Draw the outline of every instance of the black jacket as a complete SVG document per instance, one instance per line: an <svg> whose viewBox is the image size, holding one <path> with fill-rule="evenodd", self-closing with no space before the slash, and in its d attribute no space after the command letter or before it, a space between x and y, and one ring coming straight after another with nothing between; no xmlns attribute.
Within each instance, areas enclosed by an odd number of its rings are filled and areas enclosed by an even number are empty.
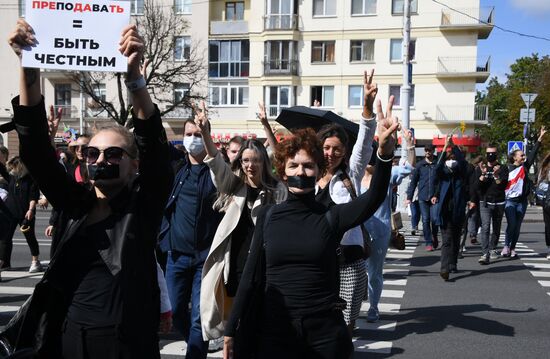
<svg viewBox="0 0 550 359"><path fill-rule="evenodd" d="M416 187L418 186L418 199L421 201L429 201L435 194L437 186L437 177L436 170L437 158L434 158L433 162L429 163L424 159L418 162L413 172L411 181L407 193L407 199L412 201Z"/></svg>
<svg viewBox="0 0 550 359"><path fill-rule="evenodd" d="M34 201L38 202L40 196L40 192L37 184L29 174L25 174L23 177L19 178L13 175L9 175L8 195L5 204L14 220L20 223L24 218L27 211L28 211L30 202Z"/></svg>
<svg viewBox="0 0 550 359"><path fill-rule="evenodd" d="M112 274L121 273L122 320L117 329L120 340L127 343L134 358L160 358L157 335L160 307L154 251L163 208L171 185L171 173L166 135L162 125L158 108L149 120L134 120L134 136L139 149L139 177L110 202L116 221L114 228L108 231L109 243L99 253ZM18 326L19 334L15 343L16 349L32 347L39 353L41 358L60 358L60 333L72 293L68 292L63 275L70 269L63 265L67 242L76 239L75 235L86 219L89 211L96 201L95 191L75 182L58 162L49 140L46 113L43 100L39 105L28 107L20 106L16 97L13 101L15 123L21 145L21 158L52 205L61 212L57 230L59 245L42 280L37 285Z"/></svg>
<svg viewBox="0 0 550 359"><path fill-rule="evenodd" d="M500 166L500 170L498 175L499 179L499 183L492 177L485 178L483 182L479 180L482 173L480 168L476 166L474 177L472 182L474 187L471 190L471 201L476 202L480 201L492 203L500 203L505 201L505 191L508 181L508 171L506 166ZM489 167L489 172L493 171Z"/></svg>

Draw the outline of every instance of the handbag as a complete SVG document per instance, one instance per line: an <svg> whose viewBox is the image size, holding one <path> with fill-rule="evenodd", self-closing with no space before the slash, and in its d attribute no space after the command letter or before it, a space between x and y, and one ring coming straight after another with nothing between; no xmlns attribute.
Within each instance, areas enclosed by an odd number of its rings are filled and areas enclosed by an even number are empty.
<svg viewBox="0 0 550 359"><path fill-rule="evenodd" d="M370 254L370 242L371 238L363 223L360 226L362 234L363 240L363 258L365 259L369 258ZM358 198L357 194L355 188L354 188L348 175L343 170L339 177L348 191L353 201ZM346 254L344 249L341 249L341 253ZM345 254L343 259L345 260Z"/></svg>
<svg viewBox="0 0 550 359"><path fill-rule="evenodd" d="M395 212L391 214L391 234L390 243L392 247L398 250L405 250L405 239L403 235L398 230L403 228L401 212Z"/></svg>
<svg viewBox="0 0 550 359"><path fill-rule="evenodd" d="M235 333L233 341L233 359L255 359L257 350L256 346L259 342L260 326L261 317L265 293L265 243L263 235L266 229L274 207L272 204L266 210L266 214L261 225L262 230L261 235L261 243L253 243L250 245L261 245L262 249L259 253L258 258L254 258L248 257L247 260L255 260L254 281L252 293L247 303L245 311L239 321Z"/></svg>

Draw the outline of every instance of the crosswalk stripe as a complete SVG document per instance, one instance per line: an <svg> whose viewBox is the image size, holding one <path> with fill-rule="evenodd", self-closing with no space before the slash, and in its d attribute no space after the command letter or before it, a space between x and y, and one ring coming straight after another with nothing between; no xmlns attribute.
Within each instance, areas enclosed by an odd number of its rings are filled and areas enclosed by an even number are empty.
<svg viewBox="0 0 550 359"><path fill-rule="evenodd" d="M388 253L386 256L386 258L399 259L411 259L413 256L413 254L409 254L403 253L405 254L395 253Z"/></svg>
<svg viewBox="0 0 550 359"><path fill-rule="evenodd" d="M4 313L17 312L19 308L19 306L0 306L0 313Z"/></svg>
<svg viewBox="0 0 550 359"><path fill-rule="evenodd" d="M537 258L531 257L521 257L520 256L521 260L526 261L541 261L546 262L549 261L545 258L541 257Z"/></svg>
<svg viewBox="0 0 550 359"><path fill-rule="evenodd" d="M522 257L527 257L532 256L536 257L537 256L541 256L541 254L540 253L532 252L530 253L519 253L519 256Z"/></svg>
<svg viewBox="0 0 550 359"><path fill-rule="evenodd" d="M380 320L379 321L375 323L371 323L367 322L367 320L362 318L358 318L360 319L356 320L356 325L358 329L363 330L372 330L391 331L395 331L398 322L394 321Z"/></svg>
<svg viewBox="0 0 550 359"><path fill-rule="evenodd" d="M546 287L550 287L550 281L542 280L540 280L538 281L541 286Z"/></svg>
<svg viewBox="0 0 550 359"><path fill-rule="evenodd" d="M4 286L0 286L0 294L4 294L25 295L29 295L33 293L34 289L34 287L24 287Z"/></svg>
<svg viewBox="0 0 550 359"><path fill-rule="evenodd" d="M389 268L384 268L383 270L383 274L401 275L406 276L409 274L409 270L407 269Z"/></svg>
<svg viewBox="0 0 550 359"><path fill-rule="evenodd" d="M525 252L534 252L534 250L529 248L516 248L516 252L520 253Z"/></svg>
<svg viewBox="0 0 550 359"><path fill-rule="evenodd" d="M402 290L393 290L383 289L381 295L382 298L403 298L405 292Z"/></svg>
<svg viewBox="0 0 550 359"><path fill-rule="evenodd" d="M409 249L399 250L395 249L391 249L387 252L390 253L414 253L415 251L415 249Z"/></svg>
<svg viewBox="0 0 550 359"><path fill-rule="evenodd" d="M535 277L550 277L550 272L536 271L530 271L531 275L533 275Z"/></svg>
<svg viewBox="0 0 550 359"><path fill-rule="evenodd" d="M528 266L536 268L541 268L550 269L550 263L544 263L532 262L534 263L528 262L524 262L525 265Z"/></svg>
<svg viewBox="0 0 550 359"><path fill-rule="evenodd" d="M379 302L378 307L380 313L398 313L401 307L401 305L400 304L388 303L380 303ZM365 316L368 309L367 305L365 310L364 308ZM360 310L363 311L363 305Z"/></svg>
<svg viewBox="0 0 550 359"><path fill-rule="evenodd" d="M43 277L43 273L29 273L25 271L3 271L1 274L2 278L17 278L24 279L33 278L40 279Z"/></svg>
<svg viewBox="0 0 550 359"><path fill-rule="evenodd" d="M407 279L399 279L395 280L384 280L384 286L406 286L407 282Z"/></svg>
<svg viewBox="0 0 550 359"><path fill-rule="evenodd" d="M391 354L392 342L384 341L374 341L362 340L358 339L354 341L355 352L365 352L385 354Z"/></svg>
<svg viewBox="0 0 550 359"><path fill-rule="evenodd" d="M29 246L25 243L13 243L14 246ZM51 244L49 243L38 243L39 246L51 246Z"/></svg>

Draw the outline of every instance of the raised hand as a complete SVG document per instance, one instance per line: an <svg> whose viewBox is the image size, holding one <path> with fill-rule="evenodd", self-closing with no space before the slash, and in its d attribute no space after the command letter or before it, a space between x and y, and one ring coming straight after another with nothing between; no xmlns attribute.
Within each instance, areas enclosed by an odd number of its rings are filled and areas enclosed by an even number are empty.
<svg viewBox="0 0 550 359"><path fill-rule="evenodd" d="M53 104L52 106L51 104L49 110L48 123L48 127L50 138L53 141L57 132L61 118L62 118L63 109L62 108L58 108L57 113L55 112Z"/></svg>
<svg viewBox="0 0 550 359"><path fill-rule="evenodd" d="M258 102L259 109L259 113L257 115L260 121L263 126L269 126L269 124L266 113L265 105L263 101L259 101L261 102Z"/></svg>
<svg viewBox="0 0 550 359"><path fill-rule="evenodd" d="M200 129L203 134L203 138L206 136L210 136L210 128L209 121L207 115L208 109L207 111L206 105L204 100L201 100L200 104L200 108L201 109L197 108L196 104L192 103L192 108L195 114L194 121L196 125Z"/></svg>
<svg viewBox="0 0 550 359"><path fill-rule="evenodd" d="M141 71L140 66L145 47L144 41L138 32L136 25L128 25L123 30L119 44L119 50L124 56L128 57L128 71L127 78L130 80L135 80L141 76Z"/></svg>
<svg viewBox="0 0 550 359"><path fill-rule="evenodd" d="M538 136L538 141L541 142L544 136L547 131L545 127L546 126L542 126L540 129L539 138Z"/></svg>
<svg viewBox="0 0 550 359"><path fill-rule="evenodd" d="M374 109L374 102L378 92L377 84L372 84L374 73L374 69L371 70L369 75L366 70L364 73L364 77L363 90L364 94L363 105L363 118L369 119L372 117Z"/></svg>
<svg viewBox="0 0 550 359"><path fill-rule="evenodd" d="M397 117L393 117L392 112L394 101L394 96L392 95L389 99L385 114L383 113L382 108L381 101L377 100L377 124L378 122L377 130L379 138L379 147L378 152L380 156L389 157L393 155L395 148L396 141L395 134L400 127Z"/></svg>
<svg viewBox="0 0 550 359"><path fill-rule="evenodd" d="M20 58L22 57L22 48L29 46L34 46L36 43L36 39L34 35L34 31L30 25L23 19L19 18L17 22L14 31L10 34L8 38L8 42L15 54Z"/></svg>
<svg viewBox="0 0 550 359"><path fill-rule="evenodd" d="M413 141L413 134L411 130L404 128L402 128L402 133L403 137L408 145L412 145Z"/></svg>

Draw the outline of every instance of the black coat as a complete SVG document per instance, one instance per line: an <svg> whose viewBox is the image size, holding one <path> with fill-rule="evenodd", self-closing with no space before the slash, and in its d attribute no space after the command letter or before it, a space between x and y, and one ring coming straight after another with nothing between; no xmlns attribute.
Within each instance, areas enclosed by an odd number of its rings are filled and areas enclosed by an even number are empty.
<svg viewBox="0 0 550 359"><path fill-rule="evenodd" d="M29 174L25 174L23 177L19 178L13 175L9 175L8 196L5 202L7 208L13 219L19 223L23 220L27 211L28 211L30 202L34 201L38 202L40 196L40 192L37 184Z"/></svg>
<svg viewBox="0 0 550 359"><path fill-rule="evenodd" d="M166 135L157 109L154 115L146 121L134 120L134 136L140 152L139 177L110 202L117 224L108 232L109 242L104 249L98 251L111 273L121 275L122 319L117 329L120 340L127 344L134 358L159 358L158 339L158 327L160 307L154 250L162 213L172 180ZM14 118L21 145L21 158L52 205L60 211L61 215L55 235L58 239L59 245L42 280L36 286L34 292L19 321L14 325L20 333L14 343L17 349L32 347L39 353L41 358L60 358L61 326L65 318L71 295L64 281L64 272L72 270L64 265L67 243L77 238L75 234L85 221L88 213L96 201L95 191L75 182L56 159L55 152L49 141L46 113L43 100L38 106L20 107L16 97L13 102Z"/></svg>

